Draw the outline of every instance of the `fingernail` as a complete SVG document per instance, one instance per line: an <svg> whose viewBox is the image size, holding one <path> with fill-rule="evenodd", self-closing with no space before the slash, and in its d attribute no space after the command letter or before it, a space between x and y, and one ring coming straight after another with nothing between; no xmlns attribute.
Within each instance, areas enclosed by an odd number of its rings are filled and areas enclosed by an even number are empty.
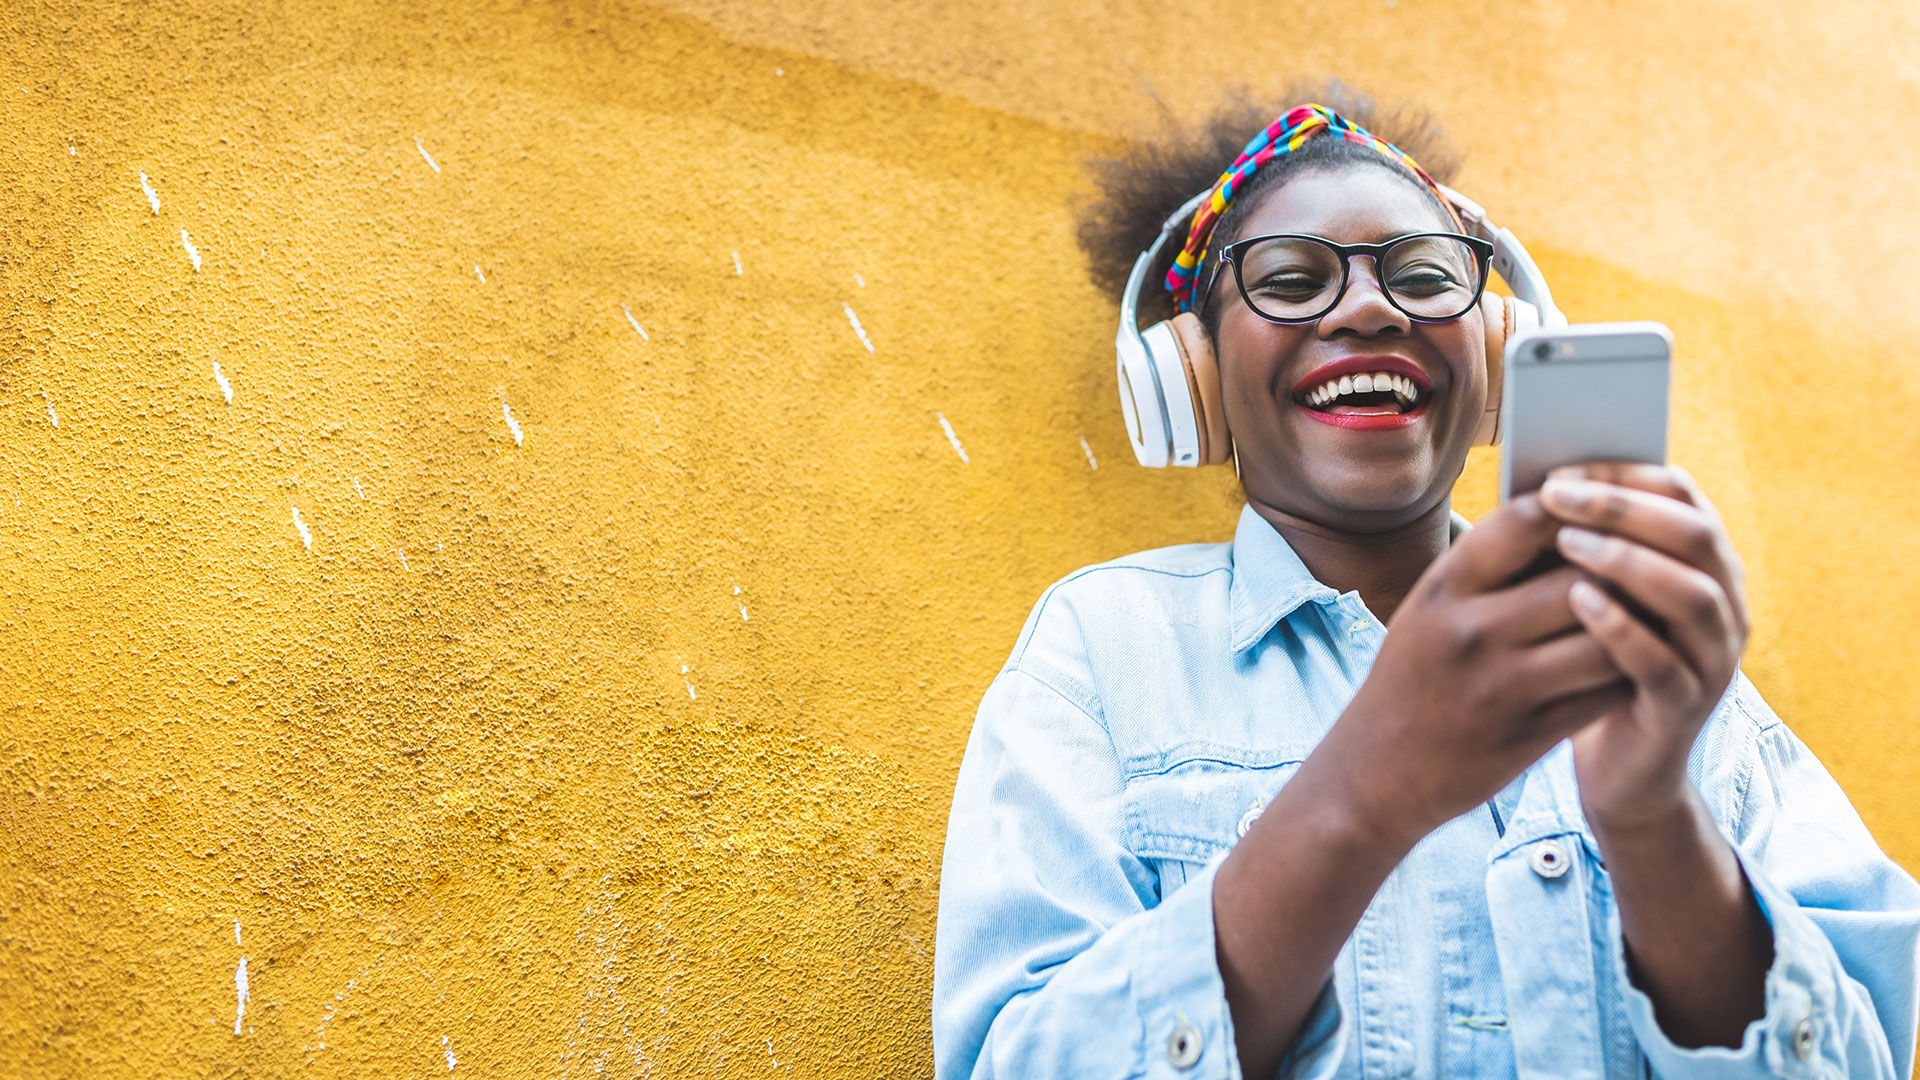
<svg viewBox="0 0 1920 1080"><path fill-rule="evenodd" d="M1554 468L1548 473L1549 478L1566 480L1586 478L1587 473L1584 465L1572 464Z"/></svg>
<svg viewBox="0 0 1920 1080"><path fill-rule="evenodd" d="M1545 500L1558 508L1568 510L1577 510L1588 502L1590 487L1585 481L1554 476L1543 485L1542 493Z"/></svg>
<svg viewBox="0 0 1920 1080"><path fill-rule="evenodd" d="M1576 581L1570 589L1569 598L1570 604L1577 612L1591 617L1600 615L1606 610L1606 600L1598 588L1585 581Z"/></svg>
<svg viewBox="0 0 1920 1080"><path fill-rule="evenodd" d="M1558 533L1558 542L1563 551L1571 557L1591 557L1597 553L1602 543L1602 538L1596 533L1576 527L1562 527Z"/></svg>

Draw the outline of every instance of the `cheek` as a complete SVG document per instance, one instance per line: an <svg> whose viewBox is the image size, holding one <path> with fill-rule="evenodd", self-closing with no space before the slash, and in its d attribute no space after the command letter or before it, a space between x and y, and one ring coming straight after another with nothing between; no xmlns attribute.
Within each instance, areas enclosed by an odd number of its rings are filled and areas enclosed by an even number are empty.
<svg viewBox="0 0 1920 1080"><path fill-rule="evenodd" d="M1483 324L1478 318L1462 319L1450 325L1430 327L1427 336L1434 353L1445 360L1457 393L1485 394L1488 384L1486 361L1487 355Z"/></svg>
<svg viewBox="0 0 1920 1080"><path fill-rule="evenodd" d="M1265 401L1277 394L1285 395L1286 387L1274 387L1275 375L1284 368L1310 334L1307 328L1270 323L1254 318L1242 320L1224 320L1217 338L1217 356L1225 398L1230 401Z"/></svg>

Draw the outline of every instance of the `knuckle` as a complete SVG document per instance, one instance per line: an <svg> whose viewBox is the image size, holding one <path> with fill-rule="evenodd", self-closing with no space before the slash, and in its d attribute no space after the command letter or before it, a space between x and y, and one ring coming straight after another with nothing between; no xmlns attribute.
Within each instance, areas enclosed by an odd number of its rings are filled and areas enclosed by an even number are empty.
<svg viewBox="0 0 1920 1080"><path fill-rule="evenodd" d="M1718 561L1721 553L1718 531L1707 522L1698 517L1690 516L1682 531L1681 546L1687 560L1695 565Z"/></svg>
<svg viewBox="0 0 1920 1080"><path fill-rule="evenodd" d="M1688 619L1700 625L1722 622L1723 598L1716 583L1702 574L1695 577L1681 591L1681 610Z"/></svg>
<svg viewBox="0 0 1920 1080"><path fill-rule="evenodd" d="M1670 654L1652 665L1645 682L1649 689L1657 695L1670 700L1684 699L1692 696L1695 679L1679 660Z"/></svg>
<svg viewBox="0 0 1920 1080"><path fill-rule="evenodd" d="M1442 637L1449 652L1459 657L1473 657L1485 652L1491 643L1491 636L1488 628L1483 620L1462 615L1457 615L1444 621L1441 628Z"/></svg>
<svg viewBox="0 0 1920 1080"><path fill-rule="evenodd" d="M1630 501L1624 492L1615 487L1611 487L1602 491L1595 505L1596 518L1608 523L1616 523L1627 516L1630 506Z"/></svg>

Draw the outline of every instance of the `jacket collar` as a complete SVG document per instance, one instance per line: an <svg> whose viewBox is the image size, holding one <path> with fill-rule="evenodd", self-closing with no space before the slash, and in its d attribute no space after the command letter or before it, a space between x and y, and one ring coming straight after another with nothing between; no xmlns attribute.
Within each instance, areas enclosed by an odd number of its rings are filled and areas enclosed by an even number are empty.
<svg viewBox="0 0 1920 1080"><path fill-rule="evenodd" d="M1248 504L1241 511L1231 549L1232 575L1229 593L1233 653L1238 654L1254 646L1279 622L1308 601L1327 603L1338 599L1336 591L1316 580L1283 537Z"/></svg>
<svg viewBox="0 0 1920 1080"><path fill-rule="evenodd" d="M1339 593L1315 579L1285 539L1248 504L1242 507L1231 549L1232 577L1229 590L1232 648L1236 656L1261 641L1274 626L1307 602L1326 604L1338 601ZM1458 539L1471 525L1457 512L1451 513L1450 542Z"/></svg>

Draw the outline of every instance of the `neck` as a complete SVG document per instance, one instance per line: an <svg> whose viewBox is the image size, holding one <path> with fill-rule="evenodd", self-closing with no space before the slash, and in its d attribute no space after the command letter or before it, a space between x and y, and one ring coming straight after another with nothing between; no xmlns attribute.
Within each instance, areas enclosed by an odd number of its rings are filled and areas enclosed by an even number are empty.
<svg viewBox="0 0 1920 1080"><path fill-rule="evenodd" d="M1434 507L1408 523L1384 532L1346 532L1307 520L1249 497L1250 506L1278 531L1317 580L1341 592L1355 591L1374 615L1386 624L1426 568L1446 550L1450 537L1450 498L1443 498Z"/></svg>

